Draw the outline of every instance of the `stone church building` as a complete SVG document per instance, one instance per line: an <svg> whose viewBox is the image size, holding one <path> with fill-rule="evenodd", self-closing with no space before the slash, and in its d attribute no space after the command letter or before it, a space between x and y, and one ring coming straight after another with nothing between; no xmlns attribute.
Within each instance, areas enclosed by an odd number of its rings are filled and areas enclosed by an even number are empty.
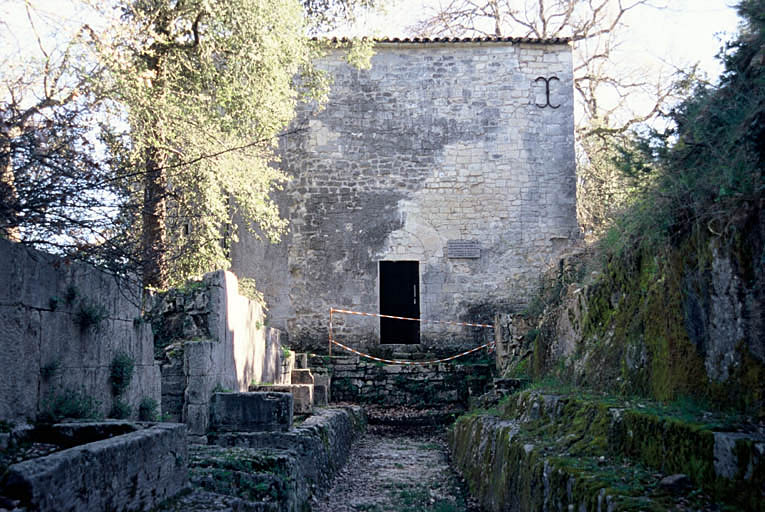
<svg viewBox="0 0 765 512"><path fill-rule="evenodd" d="M494 310L523 307L543 271L578 235L575 207L575 176L572 59L570 43L562 39L478 38L380 40L369 70L356 69L346 62L344 50L331 50L319 65L334 78L327 107L317 113L307 108L298 115L281 147L283 168L293 177L277 200L291 227L280 245L263 244L244 232L232 249L233 269L239 276L253 277L268 303L270 325L286 330L291 346L305 350L327 350L329 307L423 319L422 323L338 314L334 319L336 339L353 347L380 352L380 344L408 344L437 353L475 344L483 334L480 329L431 322L435 321L490 322Z"/></svg>

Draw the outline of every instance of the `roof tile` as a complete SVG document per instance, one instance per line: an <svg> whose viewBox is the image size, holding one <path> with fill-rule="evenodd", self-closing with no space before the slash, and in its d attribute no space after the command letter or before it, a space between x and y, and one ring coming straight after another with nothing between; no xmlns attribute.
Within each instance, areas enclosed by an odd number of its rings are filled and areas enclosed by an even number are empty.
<svg viewBox="0 0 765 512"><path fill-rule="evenodd" d="M432 38L426 37L399 38L379 37L373 39L377 43L403 43L414 44L441 43L519 43L542 44L564 44L570 42L571 38L562 37L539 39L541 38L519 37L507 37L485 36L483 37L436 37ZM334 44L350 43L352 40L345 37L340 38L336 37L328 38L324 38L314 37L313 40L318 41L327 40Z"/></svg>

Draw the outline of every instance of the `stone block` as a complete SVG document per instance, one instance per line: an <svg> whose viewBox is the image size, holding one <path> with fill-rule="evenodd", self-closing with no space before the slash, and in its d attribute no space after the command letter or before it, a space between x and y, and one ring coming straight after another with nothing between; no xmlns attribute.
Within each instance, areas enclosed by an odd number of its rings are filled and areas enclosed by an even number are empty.
<svg viewBox="0 0 765 512"><path fill-rule="evenodd" d="M203 435L207 432L209 423L209 417L210 407L208 402L203 404L186 404L184 411L184 421L188 427L189 434L199 436Z"/></svg>
<svg viewBox="0 0 765 512"><path fill-rule="evenodd" d="M186 374L190 376L207 375L211 373L215 367L214 353L216 342L208 340L206 341L197 341L184 343L183 347L184 351L185 367Z"/></svg>
<svg viewBox="0 0 765 512"><path fill-rule="evenodd" d="M350 454L352 444L366 428L367 420L364 410L357 406L337 408L327 408L319 410L300 424L286 432L220 432L212 433L208 436L211 443L221 447L233 447L254 449L261 451L266 450L271 453L287 449L297 464L300 478L296 478L296 485L305 489L298 489L298 496L318 496L331 482L333 477L343 466Z"/></svg>
<svg viewBox="0 0 765 512"><path fill-rule="evenodd" d="M329 400L329 387L324 384L314 384L313 393L313 405L317 407L324 407L328 406Z"/></svg>
<svg viewBox="0 0 765 512"><path fill-rule="evenodd" d="M315 384L314 377L310 369L294 369L291 374L291 384Z"/></svg>
<svg viewBox="0 0 765 512"><path fill-rule="evenodd" d="M275 385L252 385L248 388L250 392L268 392L291 393L293 397L293 408L294 414L310 414L313 409L313 390L314 386L310 384L294 384L288 385L279 384Z"/></svg>
<svg viewBox="0 0 765 512"><path fill-rule="evenodd" d="M214 431L229 432L287 431L291 426L293 417L293 394L282 392L245 392L243 393L217 393L213 394L210 405L210 425Z"/></svg>
<svg viewBox="0 0 765 512"><path fill-rule="evenodd" d="M314 375L314 393L317 393L316 388L320 386L324 387L326 394L326 403L330 403L331 399L330 391L331 387L331 376L327 373L318 373Z"/></svg>
<svg viewBox="0 0 765 512"><path fill-rule="evenodd" d="M186 431L184 424L157 424L122 435L78 446L12 465L6 472L0 490L0 494L12 500L18 500L22 509L44 512L57 512L63 510L73 510L85 512L148 510L181 491L188 481Z"/></svg>
<svg viewBox="0 0 765 512"><path fill-rule="evenodd" d="M308 362L308 353L297 353L295 356L295 369L309 369Z"/></svg>

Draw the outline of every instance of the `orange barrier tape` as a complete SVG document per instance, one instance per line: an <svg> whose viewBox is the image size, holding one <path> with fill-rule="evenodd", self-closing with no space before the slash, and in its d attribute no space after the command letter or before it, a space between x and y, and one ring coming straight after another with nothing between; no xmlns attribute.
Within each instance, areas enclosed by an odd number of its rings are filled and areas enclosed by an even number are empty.
<svg viewBox="0 0 765 512"><path fill-rule="evenodd" d="M340 309L332 308L330 310L330 316L334 312L356 315L403 320L417 321L425 323L436 323L452 325L467 326L473 327L494 328L494 326L489 324L481 324L458 322L454 322L434 320L425 320L418 318L410 318L394 316L379 314L358 312Z"/></svg>
<svg viewBox="0 0 765 512"><path fill-rule="evenodd" d="M363 353L338 342L333 339L330 339L330 343L334 344L346 350L355 354L375 361L392 364L409 365L421 365L436 364L450 361L477 351L494 345L494 341L474 348L462 353L442 359L425 361L388 360L388 359L380 358Z"/></svg>

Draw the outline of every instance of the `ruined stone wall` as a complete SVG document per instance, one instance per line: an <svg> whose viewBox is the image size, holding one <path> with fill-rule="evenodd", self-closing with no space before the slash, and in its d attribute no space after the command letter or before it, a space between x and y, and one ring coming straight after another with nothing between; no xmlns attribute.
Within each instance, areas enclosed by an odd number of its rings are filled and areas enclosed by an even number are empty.
<svg viewBox="0 0 765 512"><path fill-rule="evenodd" d="M162 396L165 412L172 420L187 423L190 434L200 436L206 433L209 421L211 395L216 390L246 391L252 382L282 383L286 378L279 330L266 326L265 314L260 303L239 294L238 281L234 274L221 270L206 274L200 281L187 283L186 287L171 290L158 296L152 308L152 322L156 335L157 356L162 360Z"/></svg>
<svg viewBox="0 0 765 512"><path fill-rule="evenodd" d="M371 361L362 360L357 356L314 356L309 360L313 373L326 372L331 376L331 398L333 402L344 403L384 404L388 406L406 406L425 408L463 409L467 407L470 399L481 395L486 392L492 380L492 366L481 354L472 358L468 357L460 362L420 365L379 364Z"/></svg>
<svg viewBox="0 0 765 512"><path fill-rule="evenodd" d="M111 364L117 354L126 353L134 362L133 378L121 399L132 407L133 417L137 414L139 403L146 397L160 402L160 368L154 357L151 328L140 320L140 290L88 265L73 262L0 239L0 389L0 419L18 422L33 419L40 413L50 408L55 399L69 399L69 405L90 400L97 406L93 413L108 414L114 403L109 380Z"/></svg>
<svg viewBox="0 0 765 512"><path fill-rule="evenodd" d="M263 245L244 232L233 249L233 267L238 274L254 277L267 300L273 325L288 330L291 345L304 349L325 350L330 306L377 313L379 260L418 260L421 317L432 320L489 320L497 305L514 307L524 304L541 270L576 236L572 74L571 51L567 44L474 43L378 44L369 70L357 70L346 63L343 50L332 50L320 64L334 79L328 105L318 113L305 109L289 129L298 131L283 139L282 166L294 178L278 200L291 228L280 246ZM372 348L377 342L379 325L377 319L338 317L337 337L357 347ZM475 342L476 332L423 324L421 340L425 347L454 347ZM450 258L445 248L450 240L473 240L481 250L478 258ZM549 104L545 83L549 79Z"/></svg>

